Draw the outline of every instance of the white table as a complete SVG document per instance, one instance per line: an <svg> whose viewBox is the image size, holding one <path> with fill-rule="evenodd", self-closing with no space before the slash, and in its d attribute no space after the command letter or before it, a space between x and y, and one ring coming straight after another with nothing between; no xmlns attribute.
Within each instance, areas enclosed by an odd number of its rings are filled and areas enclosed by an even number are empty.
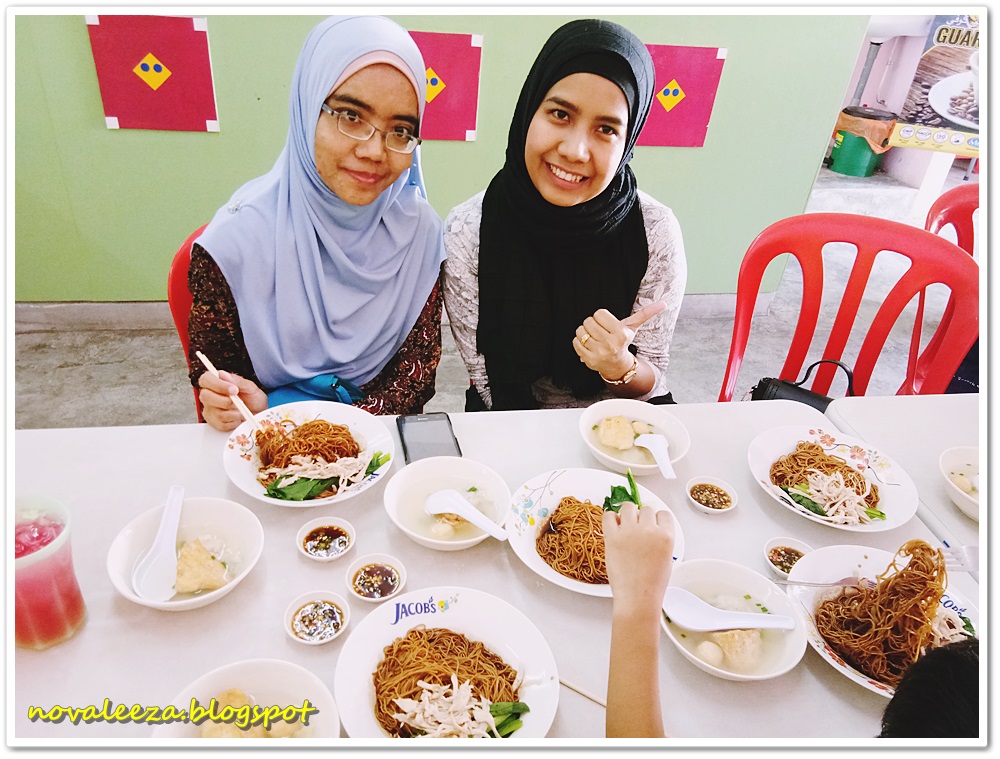
<svg viewBox="0 0 1000 759"><path fill-rule="evenodd" d="M163 705L190 682L213 668L248 658L277 657L311 668L332 688L334 668L346 636L319 648L300 645L286 637L279 619L288 602L305 588L325 586L343 593L345 567L339 562L316 564L298 554L293 542L298 526L313 517L331 513L351 519L359 531L359 551L387 551L401 557L408 569L407 590L456 583L503 596L532 619L551 646L562 678L602 696L607 685L611 600L579 595L545 581L524 566L508 546L492 541L455 553L429 551L412 542L388 521L381 503L383 483L341 504L313 509L282 508L251 500L228 481L220 461L226 435L199 424L168 426L18 431L15 435L15 487L18 493L42 489L73 508L75 562L90 618L75 638L43 653L17 649L11 659L15 681L7 728L16 739L42 738L120 744L122 739L145 741L151 728L134 724L45 724L26 720L28 706L101 704L108 697L113 703ZM717 557L733 560L766 574L762 543L776 535L797 536L814 546L861 542L892 552L910 538L934 539L931 532L917 517L893 531L863 535L830 528L797 516L767 497L748 471L747 447L760 430L783 424L827 424L827 418L803 403L769 402L680 405L668 409L686 424L692 439L690 451L676 466L678 479L667 482L657 473L641 480L673 508L686 536L686 558ZM115 593L104 567L112 538L135 515L160 503L173 483L184 484L189 495L224 496L249 506L260 518L266 535L263 555L254 570L230 595L200 610L170 614L135 605ZM698 744L726 738L781 739L873 737L886 700L846 680L809 648L798 666L778 679L749 683L722 681L695 668L662 636L659 669L667 733ZM489 464L514 489L534 475L557 467L598 467L577 432L579 410L452 414L454 427L466 456ZM549 738L596 738L604 736L604 709L562 687L558 711ZM694 510L684 498L684 483L697 474L718 475L736 486L741 501L733 513L712 516ZM960 576L955 586L970 598L978 598L978 584ZM371 609L352 603L352 629ZM101 476L100 466L115 461L117 473ZM392 417L383 422L395 431Z"/></svg>
<svg viewBox="0 0 1000 759"><path fill-rule="evenodd" d="M948 394L943 395L874 397L870 396L835 399L828 408L826 414L842 432L860 438L895 460L910 476L917 488L919 496L918 515L939 539L951 545L980 545L980 525L957 508L947 494L945 481L940 472L938 460L942 450L961 445L978 446L980 442L979 416L986 413L978 394Z"/></svg>

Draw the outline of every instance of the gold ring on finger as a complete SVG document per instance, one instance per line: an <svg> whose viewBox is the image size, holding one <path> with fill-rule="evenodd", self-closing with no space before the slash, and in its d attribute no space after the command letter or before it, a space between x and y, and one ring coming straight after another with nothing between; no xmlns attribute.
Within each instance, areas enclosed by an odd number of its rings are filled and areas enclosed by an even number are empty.
<svg viewBox="0 0 1000 759"><path fill-rule="evenodd" d="M592 337L589 332L585 332L584 336L580 339L581 346L585 346L591 337Z"/></svg>

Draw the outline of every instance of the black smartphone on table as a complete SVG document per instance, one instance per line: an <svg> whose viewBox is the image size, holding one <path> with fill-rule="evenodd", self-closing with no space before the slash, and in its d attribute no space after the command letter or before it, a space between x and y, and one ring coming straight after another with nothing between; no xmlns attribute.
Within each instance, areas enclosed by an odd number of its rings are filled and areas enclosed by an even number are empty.
<svg viewBox="0 0 1000 759"><path fill-rule="evenodd" d="M443 411L427 413L398 416L396 420L406 463L433 456L462 456L462 452L453 430L449 415Z"/></svg>

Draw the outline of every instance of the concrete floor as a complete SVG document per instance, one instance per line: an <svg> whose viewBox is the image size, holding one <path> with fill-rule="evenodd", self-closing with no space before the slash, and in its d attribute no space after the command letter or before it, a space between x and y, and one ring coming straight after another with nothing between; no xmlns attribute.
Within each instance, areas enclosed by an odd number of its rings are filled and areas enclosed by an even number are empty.
<svg viewBox="0 0 1000 759"><path fill-rule="evenodd" d="M72 306L52 307L19 304L15 328L15 429L190 423L196 421L194 397L187 380L185 359L167 312L134 330L101 323L85 328ZM703 315L713 310L699 307L699 300L718 296L688 296L678 321L672 346L668 386L679 403L712 402L717 399L725 370L732 331L732 305L724 310L725 316ZM789 264L766 313L756 317L735 397L740 399L761 376L774 376L780 369L791 335L801 293L798 266ZM879 174L870 180L841 177L821 170L808 211L847 211L903 219L916 191ZM425 410L462 412L469 379L447 327L443 327L443 359L438 371L436 394ZM867 394L894 394L903 377L909 337L908 329L900 329L890 337ZM899 270L885 265L877 277L878 287L869 289L858 322L867 324ZM846 278L835 276L828 283L821 323L838 301ZM936 290L929 299L929 318L937 321L947 295ZM843 246L829 246L830 257L848 262L853 254ZM947 186L961 182L964 171L955 168ZM115 306L104 305L102 312L114 322ZM843 383L838 381L831 394L844 395ZM848 364L856 353L857 345L848 344ZM865 201L866 193L878 200ZM845 266L833 267L843 273Z"/></svg>

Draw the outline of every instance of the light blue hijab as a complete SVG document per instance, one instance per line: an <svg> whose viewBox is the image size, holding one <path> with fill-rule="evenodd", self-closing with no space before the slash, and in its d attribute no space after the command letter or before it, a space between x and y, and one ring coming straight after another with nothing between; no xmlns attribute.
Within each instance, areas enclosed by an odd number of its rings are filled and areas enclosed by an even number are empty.
<svg viewBox="0 0 1000 759"><path fill-rule="evenodd" d="M422 55L405 29L381 17L331 17L310 31L295 69L290 94L290 125L286 144L270 172L243 185L217 213L197 242L216 260L235 297L247 350L261 384L272 388L330 373L360 386L373 379L396 353L414 325L436 281L444 255L440 219L421 195L417 152L412 166L368 206L355 206L342 201L321 180L315 164L314 137L322 105L343 71L363 54L387 50L403 59L417 83L426 81ZM419 116L424 116L425 90L418 86Z"/></svg>

